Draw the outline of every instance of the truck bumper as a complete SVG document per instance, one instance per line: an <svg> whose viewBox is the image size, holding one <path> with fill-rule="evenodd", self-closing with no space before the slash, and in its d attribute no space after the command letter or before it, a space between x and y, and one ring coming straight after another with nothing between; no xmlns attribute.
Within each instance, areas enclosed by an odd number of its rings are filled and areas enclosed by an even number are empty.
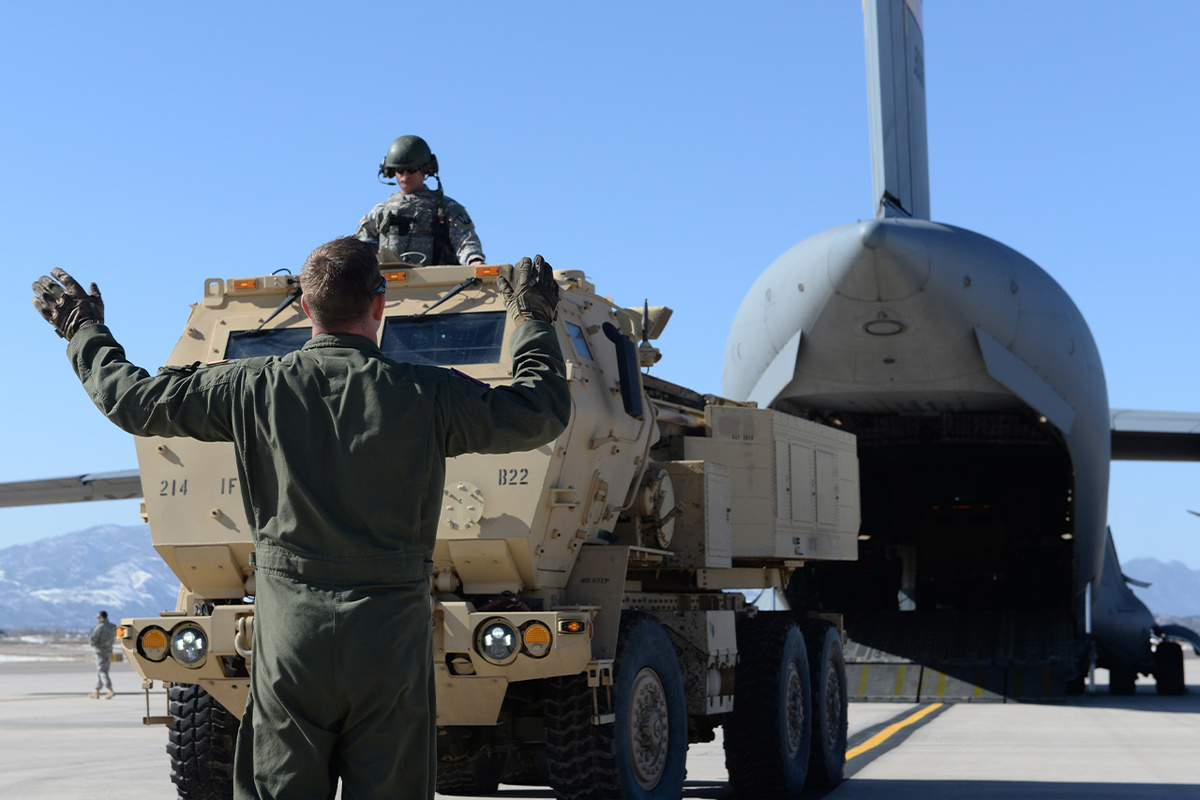
<svg viewBox="0 0 1200 800"><path fill-rule="evenodd" d="M550 611L475 611L471 604L462 601L434 602L434 675L437 695L438 725L496 725L509 683L582 674L592 660L592 618L596 609L583 607Z"/></svg>
<svg viewBox="0 0 1200 800"><path fill-rule="evenodd" d="M211 616L194 615L166 612L159 617L122 619L118 631L119 640L126 658L145 680L200 685L240 720L249 690L249 672L253 631L253 606L247 605L216 606Z"/></svg>

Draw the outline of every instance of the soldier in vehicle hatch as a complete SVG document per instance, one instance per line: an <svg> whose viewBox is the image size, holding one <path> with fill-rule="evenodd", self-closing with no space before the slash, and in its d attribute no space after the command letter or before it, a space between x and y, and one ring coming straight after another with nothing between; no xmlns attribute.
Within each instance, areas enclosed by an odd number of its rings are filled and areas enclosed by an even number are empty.
<svg viewBox="0 0 1200 800"><path fill-rule="evenodd" d="M513 376L509 385L490 387L451 369L395 362L376 346L387 288L372 247L350 236L317 247L301 269L302 307L312 320L312 337L299 352L166 369L154 377L130 362L104 322L103 302L95 283L87 290L59 268L34 283L34 305L68 343L66 354L95 404L121 429L142 436L188 436L204 441L233 441L245 508L256 550L252 684L238 734L234 763L235 798L332 798L340 778L343 797L433 799L436 773L436 725L429 579L447 458L470 452L500 453L532 449L553 440L565 429L571 406L554 320L560 287L542 256L523 260L497 283L514 323L509 342Z"/></svg>
<svg viewBox="0 0 1200 800"><path fill-rule="evenodd" d="M393 141L379 167L379 175L388 178L395 177L400 190L375 207L360 220L355 237L378 248L382 261L400 260L424 265L461 264L480 264L486 262L479 238L465 207L443 194L436 158L425 141L418 136L406 135ZM437 180L437 190L429 190L424 182L428 176Z"/></svg>

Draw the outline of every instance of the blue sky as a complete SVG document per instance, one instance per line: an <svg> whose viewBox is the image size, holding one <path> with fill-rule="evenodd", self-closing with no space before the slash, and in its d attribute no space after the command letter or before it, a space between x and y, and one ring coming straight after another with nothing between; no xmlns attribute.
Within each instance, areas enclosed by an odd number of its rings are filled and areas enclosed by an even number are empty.
<svg viewBox="0 0 1200 800"><path fill-rule="evenodd" d="M388 193L375 179L375 168L393 137L418 132L439 156L446 191L469 208L491 261L540 252L558 268L583 269L622 305L663 304L675 308L655 374L705 392L719 393L724 341L738 303L756 276L781 253L811 233L872 215L861 5L857 2L815 2L512 3L8 4L0 12L0 91L6 116L0 130L0 336L8 346L8 377L0 397L0 482L129 468L136 464L131 440L98 415L66 364L64 346L29 306L31 280L57 265L103 288L109 322L134 360L153 369L166 359L206 278L257 275L298 266L316 244L353 230L359 217ZM1193 215L1199 172L1200 68L1194 56L1200 5L1189 0L971 3L933 0L924 6L932 217L997 238L1038 262L1068 291L1088 321L1103 357L1112 407L1200 411L1195 351L1200 276ZM1200 566L1200 491L1197 464L1117 464L1113 467L1110 518L1121 558L1148 556ZM136 523L136 501L0 510L0 547L105 523Z"/></svg>

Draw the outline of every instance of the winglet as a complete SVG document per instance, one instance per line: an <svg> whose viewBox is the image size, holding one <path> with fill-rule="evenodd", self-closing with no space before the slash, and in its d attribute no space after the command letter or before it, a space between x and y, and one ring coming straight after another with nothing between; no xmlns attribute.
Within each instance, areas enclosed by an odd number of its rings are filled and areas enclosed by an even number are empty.
<svg viewBox="0 0 1200 800"><path fill-rule="evenodd" d="M905 217L930 220L930 209L926 120L922 0L863 0L873 181L876 218Z"/></svg>

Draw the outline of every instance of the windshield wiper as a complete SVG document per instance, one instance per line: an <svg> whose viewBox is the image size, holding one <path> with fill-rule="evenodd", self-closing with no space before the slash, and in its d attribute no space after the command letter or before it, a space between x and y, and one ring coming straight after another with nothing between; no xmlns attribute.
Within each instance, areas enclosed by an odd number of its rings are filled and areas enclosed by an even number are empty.
<svg viewBox="0 0 1200 800"><path fill-rule="evenodd" d="M302 289L298 283L295 287L274 311L255 329L231 334L229 338L246 338L260 335L267 332L263 330L264 326L282 312L299 298L302 293Z"/></svg>
<svg viewBox="0 0 1200 800"><path fill-rule="evenodd" d="M404 317L401 319L416 319L424 316L465 289L469 288L482 282L478 276L474 276L463 281L450 290L443 296L422 312Z"/></svg>

